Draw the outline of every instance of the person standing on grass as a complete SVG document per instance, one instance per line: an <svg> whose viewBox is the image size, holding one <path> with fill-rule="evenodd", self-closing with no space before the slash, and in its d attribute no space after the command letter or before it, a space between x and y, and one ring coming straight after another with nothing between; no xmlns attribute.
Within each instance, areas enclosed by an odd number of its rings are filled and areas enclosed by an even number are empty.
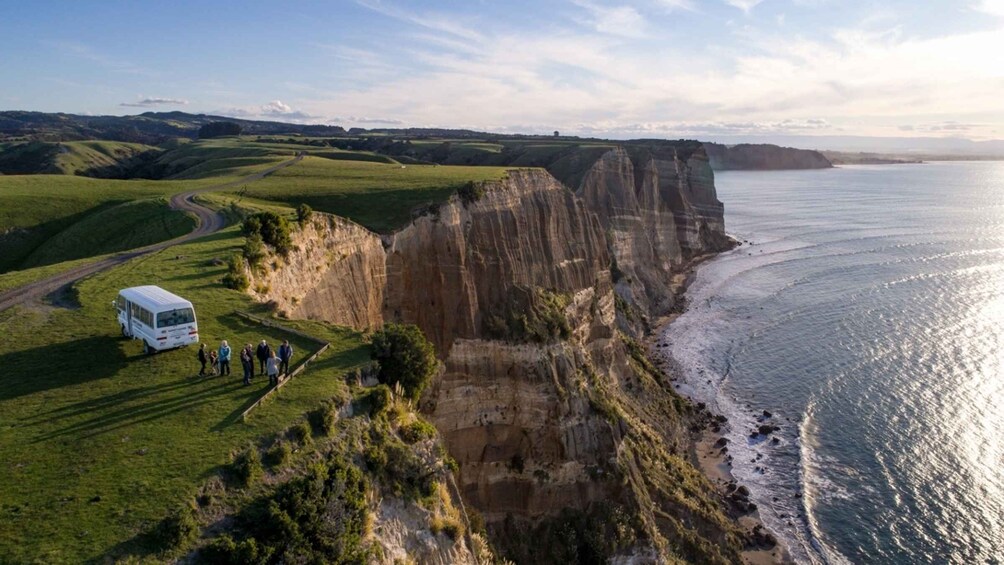
<svg viewBox="0 0 1004 565"><path fill-rule="evenodd" d="M206 368L208 357L206 351L206 345L202 343L197 353L197 359L201 365L199 376L202 377L206 375Z"/></svg>
<svg viewBox="0 0 1004 565"><path fill-rule="evenodd" d="M219 352L220 374L229 376L231 374L230 369L231 349L228 344L227 340L223 340L220 345Z"/></svg>
<svg viewBox="0 0 1004 565"><path fill-rule="evenodd" d="M288 340L284 340L282 344L278 349L278 356L280 360L280 373L288 375L289 371L289 364L293 355L293 349Z"/></svg>
<svg viewBox="0 0 1004 565"><path fill-rule="evenodd" d="M266 370L269 377L270 385L277 386L279 381L279 371L280 361L274 352L270 352L270 356L266 361Z"/></svg>
<svg viewBox="0 0 1004 565"><path fill-rule="evenodd" d="M213 377L219 373L219 368L218 355L217 350L210 350L209 355L210 373Z"/></svg>
<svg viewBox="0 0 1004 565"><path fill-rule="evenodd" d="M272 355L271 349L268 345L266 340L263 339L256 349L256 356L259 361L260 367L260 374L264 375L266 368L266 362Z"/></svg>
<svg viewBox="0 0 1004 565"><path fill-rule="evenodd" d="M253 375L254 367L254 352L251 344L247 343L240 353L240 357L243 370L243 383L246 385L250 385L250 380Z"/></svg>

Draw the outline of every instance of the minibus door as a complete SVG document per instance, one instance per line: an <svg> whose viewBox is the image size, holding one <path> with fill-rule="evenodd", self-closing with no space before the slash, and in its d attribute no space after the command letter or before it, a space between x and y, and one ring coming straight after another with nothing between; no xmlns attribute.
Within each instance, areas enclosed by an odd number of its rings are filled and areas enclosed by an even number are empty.
<svg viewBox="0 0 1004 565"><path fill-rule="evenodd" d="M126 300L125 305L126 311L125 311L127 322L127 329L130 337L135 338L135 334L133 332L133 321L132 310L130 301Z"/></svg>

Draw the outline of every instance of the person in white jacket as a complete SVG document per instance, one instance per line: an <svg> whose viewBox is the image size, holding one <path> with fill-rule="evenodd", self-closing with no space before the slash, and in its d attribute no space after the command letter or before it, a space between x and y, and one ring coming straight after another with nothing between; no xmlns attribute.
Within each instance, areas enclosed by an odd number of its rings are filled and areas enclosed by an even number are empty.
<svg viewBox="0 0 1004 565"><path fill-rule="evenodd" d="M269 378L270 385L278 385L279 379L279 370L281 362L273 350L270 356L266 361L266 372Z"/></svg>

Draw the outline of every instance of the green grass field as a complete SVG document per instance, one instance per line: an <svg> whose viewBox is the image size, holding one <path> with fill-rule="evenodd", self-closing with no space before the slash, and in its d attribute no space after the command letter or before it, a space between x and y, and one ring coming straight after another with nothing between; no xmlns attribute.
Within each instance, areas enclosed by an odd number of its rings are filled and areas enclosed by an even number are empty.
<svg viewBox="0 0 1004 565"><path fill-rule="evenodd" d="M168 210L166 197L184 191L232 181L286 158L276 157L237 166L232 162L216 170L216 175L197 179L168 181L145 180L111 180L65 175L10 175L0 176L0 273L129 249L169 239L190 231L194 221L184 213Z"/></svg>
<svg viewBox="0 0 1004 565"><path fill-rule="evenodd" d="M9 174L36 174L41 173L74 175L102 169L113 168L141 153L158 150L157 148L141 144L112 141L88 141L48 142L32 141L32 142L0 144L0 171Z"/></svg>
<svg viewBox="0 0 1004 565"><path fill-rule="evenodd" d="M247 187L247 196L256 199L279 202L292 206L305 203L318 210L346 217L374 231L386 233L405 225L411 218L411 211L416 207L445 200L466 182L498 179L504 176L506 167L473 167L389 164L372 162L333 160L309 156L298 163Z"/></svg>
<svg viewBox="0 0 1004 565"><path fill-rule="evenodd" d="M317 324L298 323L334 343L331 351L244 422L237 416L266 389L261 376L250 388L241 385L239 376L198 379L194 346L144 357L140 342L122 339L110 302L121 287L155 283L194 301L202 340L215 347L222 338L235 345L267 338L272 343L289 336L300 359L317 347L315 343L250 324L233 315L236 309L255 309L249 298L218 284L226 268L210 263L236 250L242 241L234 227L216 235L135 260L77 284L78 308L20 307L0 313L0 438L0 459L5 480L0 482L0 563L98 561L106 552L130 549L140 535L189 496L242 445L276 433L344 386L340 377L346 370L368 360L368 348L357 333Z"/></svg>
<svg viewBox="0 0 1004 565"><path fill-rule="evenodd" d="M194 301L202 339L213 346L227 338L232 345L290 337L301 358L318 346L313 342L247 323L233 314L238 308L265 313L245 295L225 288L219 283L227 267L215 263L237 251L244 242L235 226L215 235L134 260L77 283L59 307L38 305L0 311L0 460L6 480L0 482L0 562L100 562L107 554L143 553L144 535L170 511L189 498L244 444L273 437L328 397L344 394L343 373L369 359L369 349L359 333L311 322L290 323L331 341L334 346L311 368L243 422L237 416L266 390L263 377L250 387L241 386L240 377L198 379L194 347L148 356L141 355L141 342L122 339L110 303L120 288L155 283ZM177 148L202 161L184 169L198 179L161 181L109 181L69 176L0 176L0 224L7 263L30 268L0 274L0 290L12 288L92 259L63 260L129 248L187 231L192 220L165 209L165 198L176 192L225 182L306 149L264 145L264 153L250 154L246 139L189 143ZM239 200L241 207L260 205L290 213L284 206L306 202L316 209L343 215L380 232L406 224L414 207L446 199L463 183L503 177L504 168L401 165L371 154L357 154L364 161L346 160L353 153L314 147L302 162L246 186L246 194L200 194L200 200L222 207Z"/></svg>

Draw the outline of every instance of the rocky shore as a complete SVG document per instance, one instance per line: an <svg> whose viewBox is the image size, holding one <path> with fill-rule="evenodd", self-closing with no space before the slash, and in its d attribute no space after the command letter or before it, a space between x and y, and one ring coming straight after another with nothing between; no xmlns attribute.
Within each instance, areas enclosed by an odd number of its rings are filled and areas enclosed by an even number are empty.
<svg viewBox="0 0 1004 565"><path fill-rule="evenodd" d="M750 490L737 481L731 470L732 456L729 452L729 440L724 433L731 422L723 415L715 414L702 402L687 398L696 408L697 416L691 428L691 441L688 451L691 463L704 474L714 486L731 515L748 534L749 542L742 552L743 562L749 565L773 565L794 563L786 549L763 524L756 503L750 500ZM681 373L676 362L668 352L668 343L663 339L664 331L686 308L686 291L693 279L697 267L705 261L713 258L716 254L709 254L694 259L686 270L674 280L672 286L679 306L675 312L659 320L656 325L657 329L647 341L649 355L653 363L668 376L671 383L675 386ZM770 435L780 429L773 421L773 414L765 410L758 417L759 426L750 432L751 437L774 443L780 441Z"/></svg>

